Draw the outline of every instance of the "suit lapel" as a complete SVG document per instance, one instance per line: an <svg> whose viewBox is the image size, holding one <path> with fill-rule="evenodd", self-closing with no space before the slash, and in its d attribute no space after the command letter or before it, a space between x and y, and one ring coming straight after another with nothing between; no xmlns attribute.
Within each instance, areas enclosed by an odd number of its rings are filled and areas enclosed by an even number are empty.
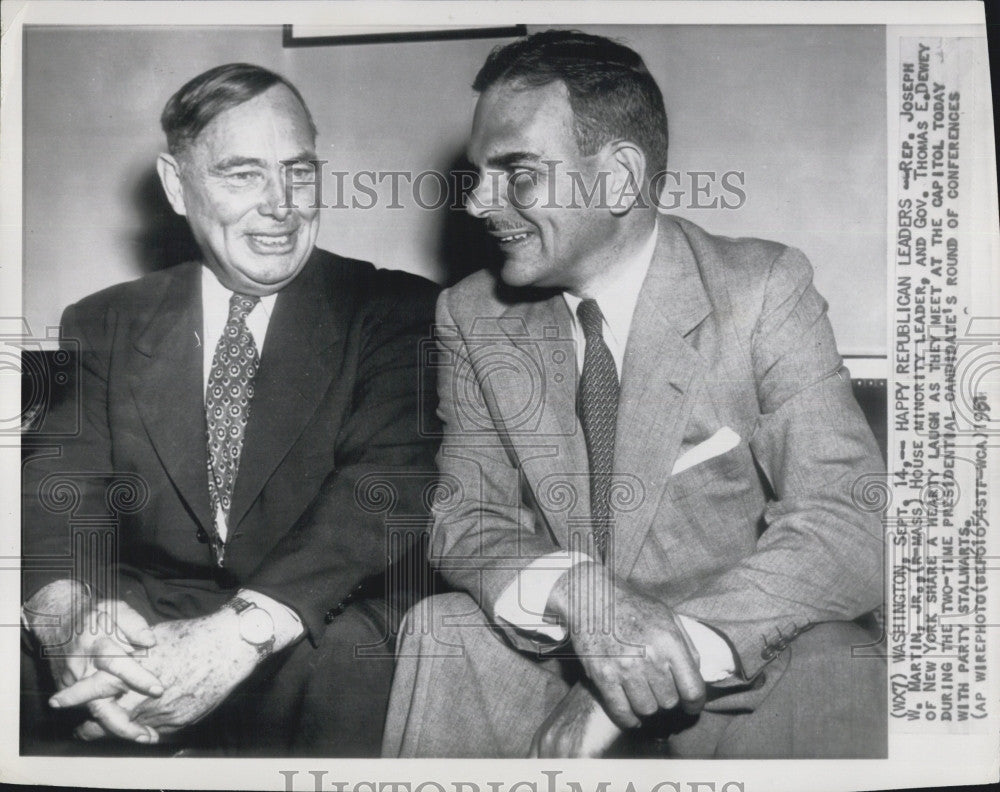
<svg viewBox="0 0 1000 792"><path fill-rule="evenodd" d="M634 564L653 519L665 482L671 473L694 402L692 397L705 370L704 360L685 338L711 311L694 255L686 238L674 220L661 216L658 243L634 313L624 359L615 448L615 471L623 488L617 503L613 566L619 574L627 575Z"/></svg>
<svg viewBox="0 0 1000 792"><path fill-rule="evenodd" d="M314 252L311 260L296 279L279 293L269 323L258 372L254 382L254 395L234 490L229 522L231 531L239 524L264 486L305 428L328 388L334 373L334 356L327 350L343 337L343 324L350 313L344 293L336 294L337 303L331 304L330 291L318 253Z"/></svg>
<svg viewBox="0 0 1000 792"><path fill-rule="evenodd" d="M133 345L137 353L134 358L130 383L137 410L156 453L179 494L204 528L213 524L208 491L206 433L202 371L203 366L200 264L186 264L174 268L134 340Z"/></svg>
<svg viewBox="0 0 1000 792"><path fill-rule="evenodd" d="M577 381L576 354L569 311L561 294L547 299L513 306L500 320L501 329L518 349L523 362L534 361L538 378L529 380L524 363L516 362L510 367L498 367L493 389L500 415L517 417L506 422L511 440L517 451L523 474L558 543L565 548L569 543L570 529L575 523L585 521L589 512L588 466L585 443L576 414L576 393ZM573 494L573 498L565 498L567 491Z"/></svg>

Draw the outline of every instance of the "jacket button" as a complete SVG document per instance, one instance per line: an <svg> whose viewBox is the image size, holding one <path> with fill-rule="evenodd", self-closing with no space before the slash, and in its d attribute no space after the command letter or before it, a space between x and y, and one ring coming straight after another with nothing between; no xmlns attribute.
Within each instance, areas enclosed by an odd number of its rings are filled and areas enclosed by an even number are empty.
<svg viewBox="0 0 1000 792"><path fill-rule="evenodd" d="M346 604L343 602L339 602L335 607L330 609L324 616L324 620L326 624L330 624L336 617L342 614L346 608Z"/></svg>
<svg viewBox="0 0 1000 792"><path fill-rule="evenodd" d="M769 661L773 659L776 655L776 651L774 647L770 646L765 646L761 653L762 659Z"/></svg>
<svg viewBox="0 0 1000 792"><path fill-rule="evenodd" d="M204 544L208 542L209 538L207 533L203 527L199 527L196 535L197 541Z"/></svg>

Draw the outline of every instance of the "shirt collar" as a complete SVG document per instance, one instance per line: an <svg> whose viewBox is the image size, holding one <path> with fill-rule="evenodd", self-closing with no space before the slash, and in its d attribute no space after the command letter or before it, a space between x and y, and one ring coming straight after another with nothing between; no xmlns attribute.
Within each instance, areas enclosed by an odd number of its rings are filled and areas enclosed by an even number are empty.
<svg viewBox="0 0 1000 792"><path fill-rule="evenodd" d="M606 330L610 332L614 340L623 348L628 336L633 316L640 292L654 254L659 230L655 224L653 229L645 243L634 255L625 261L618 277L594 295L604 317ZM570 312L575 326L577 321L576 309L583 299L568 292L562 292Z"/></svg>
<svg viewBox="0 0 1000 792"><path fill-rule="evenodd" d="M206 266L202 266L201 271L202 301L204 306L213 306L217 308L223 308L228 316L228 306L230 298L233 292L225 286L221 284L215 274ZM277 293L260 297L260 305L268 319L272 315Z"/></svg>

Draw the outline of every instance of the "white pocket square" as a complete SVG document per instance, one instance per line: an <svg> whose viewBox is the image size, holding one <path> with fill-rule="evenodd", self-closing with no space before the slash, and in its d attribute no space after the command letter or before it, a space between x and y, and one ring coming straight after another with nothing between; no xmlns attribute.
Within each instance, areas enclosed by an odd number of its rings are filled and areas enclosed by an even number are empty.
<svg viewBox="0 0 1000 792"><path fill-rule="evenodd" d="M715 457L723 454L736 447L741 438L736 432L727 426L718 430L714 435L683 453L676 461L670 475L677 475L685 470Z"/></svg>

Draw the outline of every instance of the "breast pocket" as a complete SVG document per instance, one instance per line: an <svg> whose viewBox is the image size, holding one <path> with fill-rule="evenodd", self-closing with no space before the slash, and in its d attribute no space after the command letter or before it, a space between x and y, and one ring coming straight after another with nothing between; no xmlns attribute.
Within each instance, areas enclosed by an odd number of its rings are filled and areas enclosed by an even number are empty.
<svg viewBox="0 0 1000 792"><path fill-rule="evenodd" d="M674 500L704 491L717 481L736 481L747 478L745 474L753 467L752 456L746 443L741 441L734 448L692 466L674 475L669 476L666 482L667 495Z"/></svg>
<svg viewBox="0 0 1000 792"><path fill-rule="evenodd" d="M750 513L755 477L752 454L746 442L741 443L724 453L693 466L669 478L665 485L666 506L670 513L669 522L670 542L685 548L695 558L702 556L699 564L708 569L727 565L752 552L756 544L756 533Z"/></svg>

